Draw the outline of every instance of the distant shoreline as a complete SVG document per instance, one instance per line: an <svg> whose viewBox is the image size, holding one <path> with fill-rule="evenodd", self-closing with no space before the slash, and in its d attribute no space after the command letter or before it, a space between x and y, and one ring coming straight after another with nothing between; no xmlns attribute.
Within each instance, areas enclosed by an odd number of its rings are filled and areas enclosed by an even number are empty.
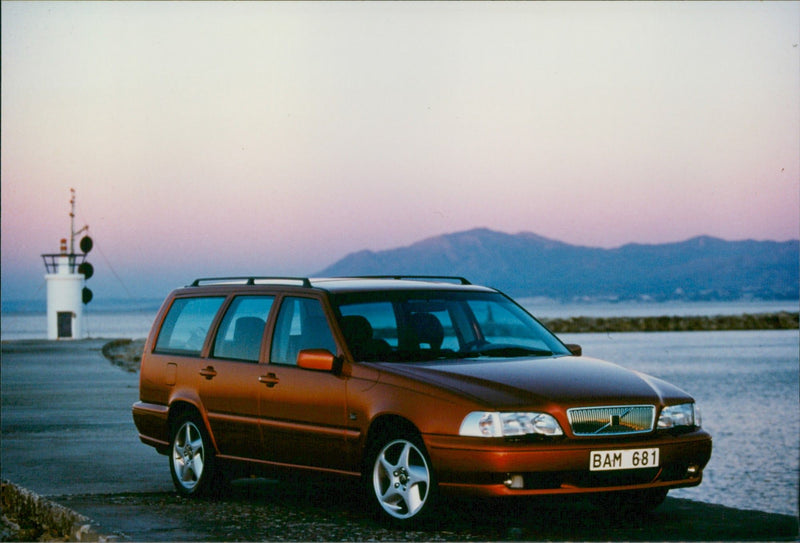
<svg viewBox="0 0 800 543"><path fill-rule="evenodd" d="M576 317L561 319L540 319L554 333L560 334L564 333L653 332L725 331L748 330L800 330L800 312L778 312L777 313L709 316L616 317ZM115 339L107 342L102 349L103 355L114 364L129 372L137 372L145 340Z"/></svg>

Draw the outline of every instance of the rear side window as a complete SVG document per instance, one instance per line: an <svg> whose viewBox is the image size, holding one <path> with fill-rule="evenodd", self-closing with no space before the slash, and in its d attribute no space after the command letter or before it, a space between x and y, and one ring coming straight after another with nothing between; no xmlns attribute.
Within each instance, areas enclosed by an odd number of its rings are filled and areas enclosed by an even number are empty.
<svg viewBox="0 0 800 543"><path fill-rule="evenodd" d="M224 297L200 297L196 298L179 298L174 301L163 323L156 343L155 352L173 354L181 354L198 356L202 349L204 341L215 316L224 300Z"/></svg>
<svg viewBox="0 0 800 543"><path fill-rule="evenodd" d="M254 362L258 362L266 322L274 300L274 296L239 296L233 300L224 317L217 333L213 352L213 356L217 358L227 358Z"/></svg>

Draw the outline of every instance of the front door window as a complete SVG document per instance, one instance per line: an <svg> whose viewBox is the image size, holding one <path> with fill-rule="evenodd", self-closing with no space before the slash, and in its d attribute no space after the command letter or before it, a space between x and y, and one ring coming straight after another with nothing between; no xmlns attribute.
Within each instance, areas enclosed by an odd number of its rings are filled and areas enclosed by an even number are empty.
<svg viewBox="0 0 800 543"><path fill-rule="evenodd" d="M305 349L325 349L336 355L336 345L322 307L319 301L311 298L287 297L283 301L275 328L271 351L270 362L274 364L296 365L298 352Z"/></svg>

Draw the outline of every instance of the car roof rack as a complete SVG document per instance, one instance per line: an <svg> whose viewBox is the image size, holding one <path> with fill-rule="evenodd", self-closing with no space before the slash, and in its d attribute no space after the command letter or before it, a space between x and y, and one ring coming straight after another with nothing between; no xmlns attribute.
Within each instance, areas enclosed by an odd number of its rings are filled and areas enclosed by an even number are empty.
<svg viewBox="0 0 800 543"><path fill-rule="evenodd" d="M312 286L310 280L304 277L257 276L234 276L232 277L219 277L199 278L194 280L189 286L196 287L206 284L244 284L249 285L279 283L299 283L301 286L310 288Z"/></svg>
<svg viewBox="0 0 800 543"><path fill-rule="evenodd" d="M464 277L458 276L436 275L364 275L362 276L356 276L352 278L365 279L379 279L410 280L426 280L448 282L457 282L463 285L471 285L472 283Z"/></svg>

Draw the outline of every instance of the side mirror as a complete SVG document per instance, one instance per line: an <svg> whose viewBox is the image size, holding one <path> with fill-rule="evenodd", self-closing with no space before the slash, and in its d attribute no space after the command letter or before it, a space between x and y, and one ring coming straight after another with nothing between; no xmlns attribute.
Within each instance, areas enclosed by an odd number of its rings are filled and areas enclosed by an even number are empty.
<svg viewBox="0 0 800 543"><path fill-rule="evenodd" d="M566 344L566 346L573 356L582 356L582 348L580 345L576 344Z"/></svg>
<svg viewBox="0 0 800 543"><path fill-rule="evenodd" d="M300 351L297 358L297 366L304 369L319 371L330 371L338 370L337 365L337 357L327 350L323 349L306 349Z"/></svg>

